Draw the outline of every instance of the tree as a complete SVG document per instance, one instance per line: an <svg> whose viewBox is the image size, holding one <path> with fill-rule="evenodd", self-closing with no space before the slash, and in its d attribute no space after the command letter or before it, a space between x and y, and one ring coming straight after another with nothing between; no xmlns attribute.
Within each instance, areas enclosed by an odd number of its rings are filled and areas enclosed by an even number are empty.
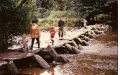
<svg viewBox="0 0 120 75"><path fill-rule="evenodd" d="M15 43L16 42L12 40L15 39L12 37L19 35L24 34L22 33L28 32L29 28L29 25L32 18L32 10L33 10L32 8L33 4L34 4L32 0L1 0L0 3L0 40L1 38L0 45L0 51L6 51L8 47Z"/></svg>
<svg viewBox="0 0 120 75"><path fill-rule="evenodd" d="M118 1L116 0L66 0L67 2L66 1L67 10L72 10L78 13L77 16L84 18L86 18L87 19L89 24L95 24L96 20L95 22L95 17L100 14L105 14L111 16L111 19L109 19L111 22L111 26L116 29L117 29L118 25L117 23L118 17Z"/></svg>
<svg viewBox="0 0 120 75"><path fill-rule="evenodd" d="M103 5L105 6L102 6L97 9L90 12L90 15L89 13L87 17L86 15L86 17L89 22L89 24L95 24L94 22L94 20L95 22L94 17L100 14L105 14L109 16L110 18L107 20L112 22L108 24L112 26L114 30L117 30L118 28L118 2L115 0L110 0L108 1ZM104 22L105 22L105 20L101 21ZM92 17L92 21L91 19ZM104 16L105 18L105 15ZM107 16L106 17L107 19Z"/></svg>

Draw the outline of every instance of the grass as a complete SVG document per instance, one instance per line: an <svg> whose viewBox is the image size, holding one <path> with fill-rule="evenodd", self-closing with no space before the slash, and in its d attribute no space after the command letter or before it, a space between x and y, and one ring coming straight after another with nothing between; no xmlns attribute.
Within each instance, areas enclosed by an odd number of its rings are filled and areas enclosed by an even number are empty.
<svg viewBox="0 0 120 75"><path fill-rule="evenodd" d="M39 19L38 25L39 24L41 28L47 30L45 29L49 29L50 25L52 25L52 24L56 26L58 26L58 22L60 17L62 17L63 21L65 22L65 26L68 26L73 27L74 26L76 21L79 19L81 19L77 17L76 19L76 15L75 17L76 13L72 11L51 11L50 15L46 18Z"/></svg>

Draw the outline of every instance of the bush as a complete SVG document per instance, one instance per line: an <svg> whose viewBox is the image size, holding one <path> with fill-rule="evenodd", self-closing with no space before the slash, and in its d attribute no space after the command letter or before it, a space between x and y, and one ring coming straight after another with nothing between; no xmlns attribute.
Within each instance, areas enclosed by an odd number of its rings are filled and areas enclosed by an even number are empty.
<svg viewBox="0 0 120 75"><path fill-rule="evenodd" d="M50 19L52 20L48 19L40 19L38 23L39 26L40 24L41 29L46 30L48 30L51 24L52 25L53 23L53 25L58 26L58 21L60 20L56 19ZM66 26L73 27L74 26L76 21L78 20L76 19L64 19L65 25Z"/></svg>
<svg viewBox="0 0 120 75"><path fill-rule="evenodd" d="M32 15L31 17L32 9L32 3L33 5L32 1L28 0L21 0L21 3L19 5L15 5L19 3L18 2L14 0L1 0L0 3L0 25L1 23L0 28L0 40L1 38L0 45L0 51L6 51L8 47L12 45L14 42L13 37L29 31L30 28L29 27L31 19Z"/></svg>
<svg viewBox="0 0 120 75"><path fill-rule="evenodd" d="M67 27L68 26L73 27L74 26L76 21L78 20L75 19L69 19L65 21Z"/></svg>

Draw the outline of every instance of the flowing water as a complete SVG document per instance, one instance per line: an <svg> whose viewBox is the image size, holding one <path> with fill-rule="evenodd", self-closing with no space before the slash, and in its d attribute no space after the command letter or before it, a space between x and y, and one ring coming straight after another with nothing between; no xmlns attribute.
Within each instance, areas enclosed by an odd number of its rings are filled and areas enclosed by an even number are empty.
<svg viewBox="0 0 120 75"><path fill-rule="evenodd" d="M117 42L118 40L117 33L113 32L107 32L107 33L96 38L95 38L89 42L89 46L84 46L83 49L80 54L74 55L66 54L68 55L62 55L68 57L70 60L70 62L65 64L53 66L52 68L48 69L42 69L38 67L35 67L25 68L21 70L21 74L34 75L117 75L118 71L118 42Z"/></svg>

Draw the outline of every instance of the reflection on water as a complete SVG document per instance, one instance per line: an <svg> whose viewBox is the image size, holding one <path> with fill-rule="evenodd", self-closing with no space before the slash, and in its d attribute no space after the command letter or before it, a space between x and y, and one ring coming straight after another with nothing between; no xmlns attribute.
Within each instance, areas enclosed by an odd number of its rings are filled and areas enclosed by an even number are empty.
<svg viewBox="0 0 120 75"><path fill-rule="evenodd" d="M50 68L51 69L46 69L34 68L30 68L32 69L28 68L23 70L21 74L26 74L39 75L63 75L62 70L62 66L65 66L63 65L58 65L58 66ZM67 74L64 73L64 75L70 75L66 73Z"/></svg>
<svg viewBox="0 0 120 75"><path fill-rule="evenodd" d="M63 55L66 56L70 59L71 62L67 63L68 64L58 65L49 69L42 69L34 67L35 68L26 68L22 69L21 74L36 75L117 75L118 72L117 71L118 64L117 51L118 50L117 47L117 37L115 33L109 33L111 32L107 33L107 35L104 35L97 38L91 42L90 41L90 45L88 46L83 47L82 53L79 53L81 54L70 56L72 55Z"/></svg>

